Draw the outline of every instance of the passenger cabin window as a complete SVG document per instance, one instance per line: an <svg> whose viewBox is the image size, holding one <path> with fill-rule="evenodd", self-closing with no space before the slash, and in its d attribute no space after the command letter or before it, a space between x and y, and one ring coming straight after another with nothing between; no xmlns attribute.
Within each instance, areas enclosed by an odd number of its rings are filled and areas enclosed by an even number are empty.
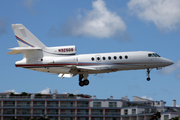
<svg viewBox="0 0 180 120"><path fill-rule="evenodd" d="M128 56L126 54L125 59L128 59Z"/></svg>
<svg viewBox="0 0 180 120"><path fill-rule="evenodd" d="M103 61L104 60L107 58L103 57Z"/></svg>
<svg viewBox="0 0 180 120"><path fill-rule="evenodd" d="M100 61L100 57L97 57L97 60Z"/></svg>
<svg viewBox="0 0 180 120"><path fill-rule="evenodd" d="M122 56L119 56L119 59L122 59Z"/></svg>
<svg viewBox="0 0 180 120"><path fill-rule="evenodd" d="M156 53L150 53L149 52L148 57L161 57Z"/></svg>
<svg viewBox="0 0 180 120"><path fill-rule="evenodd" d="M111 57L109 55L108 59L111 60Z"/></svg>
<svg viewBox="0 0 180 120"><path fill-rule="evenodd" d="M91 60L94 61L94 57L92 57Z"/></svg>
<svg viewBox="0 0 180 120"><path fill-rule="evenodd" d="M114 57L115 61L117 58L115 55Z"/></svg>

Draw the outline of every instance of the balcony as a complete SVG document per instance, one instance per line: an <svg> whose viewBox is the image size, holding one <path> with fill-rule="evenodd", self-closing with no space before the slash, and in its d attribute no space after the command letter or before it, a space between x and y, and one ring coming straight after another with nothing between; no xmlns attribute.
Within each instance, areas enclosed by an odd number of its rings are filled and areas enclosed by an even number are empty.
<svg viewBox="0 0 180 120"><path fill-rule="evenodd" d="M45 107L45 104L34 104L33 107Z"/></svg>
<svg viewBox="0 0 180 120"><path fill-rule="evenodd" d="M47 104L47 107L59 107L58 104Z"/></svg>
<svg viewBox="0 0 180 120"><path fill-rule="evenodd" d="M61 107L75 107L75 105L73 104L61 104Z"/></svg>
<svg viewBox="0 0 180 120"><path fill-rule="evenodd" d="M4 104L3 107L15 107L15 104Z"/></svg>
<svg viewBox="0 0 180 120"><path fill-rule="evenodd" d="M31 107L31 105L29 104L17 104L17 107Z"/></svg>
<svg viewBox="0 0 180 120"><path fill-rule="evenodd" d="M17 112L17 114L22 114L26 115L27 114L31 114L31 112Z"/></svg>
<svg viewBox="0 0 180 120"><path fill-rule="evenodd" d="M77 107L89 107L89 105L87 104L77 104Z"/></svg>
<svg viewBox="0 0 180 120"><path fill-rule="evenodd" d="M6 111L8 112L3 112L3 114L15 114L15 112L10 112Z"/></svg>
<svg viewBox="0 0 180 120"><path fill-rule="evenodd" d="M89 115L89 113L87 112L77 112L77 115Z"/></svg>
<svg viewBox="0 0 180 120"><path fill-rule="evenodd" d="M119 112L106 112L105 115L121 115L121 113Z"/></svg>
<svg viewBox="0 0 180 120"><path fill-rule="evenodd" d="M75 113L73 112L61 112L61 115L75 115Z"/></svg>
<svg viewBox="0 0 180 120"><path fill-rule="evenodd" d="M44 115L46 113L42 112L33 112L34 115Z"/></svg>
<svg viewBox="0 0 180 120"><path fill-rule="evenodd" d="M58 112L47 112L47 115L58 115Z"/></svg>
<svg viewBox="0 0 180 120"><path fill-rule="evenodd" d="M92 112L91 115L103 115L103 113L101 112Z"/></svg>

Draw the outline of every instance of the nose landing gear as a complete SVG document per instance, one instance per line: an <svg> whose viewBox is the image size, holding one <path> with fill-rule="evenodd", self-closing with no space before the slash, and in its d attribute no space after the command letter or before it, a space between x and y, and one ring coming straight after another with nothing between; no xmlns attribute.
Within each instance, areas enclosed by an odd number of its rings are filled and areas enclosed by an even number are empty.
<svg viewBox="0 0 180 120"><path fill-rule="evenodd" d="M82 86L87 86L89 84L89 80L86 78L88 78L88 74L79 74L79 86L84 87ZM84 79L84 80L81 79L85 78Z"/></svg>
<svg viewBox="0 0 180 120"><path fill-rule="evenodd" d="M148 67L147 71L146 75L147 73L147 81L150 81L150 69Z"/></svg>

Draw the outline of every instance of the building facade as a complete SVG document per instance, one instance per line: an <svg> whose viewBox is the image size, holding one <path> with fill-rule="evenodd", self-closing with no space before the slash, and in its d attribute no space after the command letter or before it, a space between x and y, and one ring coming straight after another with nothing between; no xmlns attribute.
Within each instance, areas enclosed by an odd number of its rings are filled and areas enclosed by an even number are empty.
<svg viewBox="0 0 180 120"><path fill-rule="evenodd" d="M123 97L120 99L115 99L111 96L110 98L106 99L97 99L94 95L94 97L87 95L82 95L62 94L28 94L25 96L20 95L16 95L9 93L0 93L0 120L10 120L15 118L19 120L31 120L32 118L37 119L48 118L51 120L148 120L152 118L155 113L160 112L161 114L161 120L168 120L176 116L180 116L180 108L175 106L177 101L173 100L173 106L165 106L166 102L162 101L154 101L146 99L141 98L136 96L133 97L133 101L129 101L128 97Z"/></svg>

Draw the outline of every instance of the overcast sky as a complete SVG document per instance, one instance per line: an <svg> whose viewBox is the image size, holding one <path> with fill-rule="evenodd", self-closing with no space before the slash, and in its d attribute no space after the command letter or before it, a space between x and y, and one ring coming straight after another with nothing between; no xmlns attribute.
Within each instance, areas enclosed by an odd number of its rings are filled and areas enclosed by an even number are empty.
<svg viewBox="0 0 180 120"><path fill-rule="evenodd" d="M157 100L163 100L167 102L167 105L171 106L174 99L176 99L179 106L180 104L180 97L178 94L180 82L180 56L179 52L180 40L180 0L120 0L78 0L74 1L70 0L56 0L52 1L44 0L21 0L15 1L5 0L0 2L0 51L1 59L0 66L1 83L0 92L11 91L20 93L23 92L28 92L32 93L48 91L57 89L58 93L65 93L86 94L95 95L99 98L107 99L112 95L114 98L119 99L123 96L128 96L131 101L133 96L137 96ZM22 55L9 55L5 53L9 52L8 48L18 47L11 25L14 23L21 23L27 28L47 46L55 46L76 45L77 49L77 54L81 54L111 52L136 51L152 51L157 53L161 56L170 59L176 63L169 67L159 70L155 69L151 71L151 81L146 81L146 70L128 71L122 71L114 73L94 75L89 75L90 85L83 87L79 87L78 82L78 76L69 79L67 78L62 79L57 77L58 75L43 73L21 68L16 68L14 64L17 61L22 59Z"/></svg>

